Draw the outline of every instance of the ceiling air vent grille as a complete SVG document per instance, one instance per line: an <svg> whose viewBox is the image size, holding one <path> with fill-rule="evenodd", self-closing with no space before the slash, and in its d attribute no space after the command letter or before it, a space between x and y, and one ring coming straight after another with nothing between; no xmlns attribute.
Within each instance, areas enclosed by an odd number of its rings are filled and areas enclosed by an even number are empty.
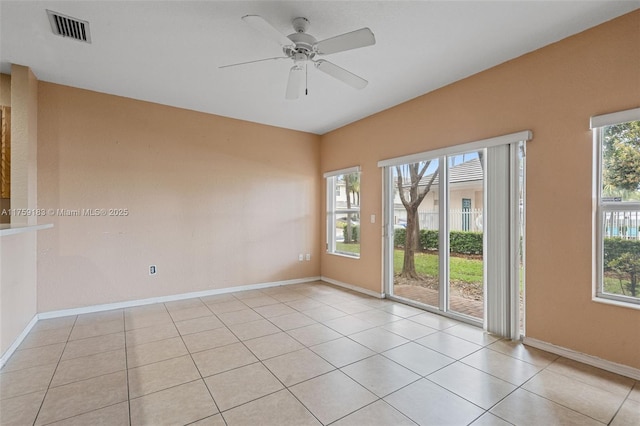
<svg viewBox="0 0 640 426"><path fill-rule="evenodd" d="M64 37L68 37L80 41L91 43L89 28L89 23L90 22L67 16L47 9L47 14L54 34Z"/></svg>

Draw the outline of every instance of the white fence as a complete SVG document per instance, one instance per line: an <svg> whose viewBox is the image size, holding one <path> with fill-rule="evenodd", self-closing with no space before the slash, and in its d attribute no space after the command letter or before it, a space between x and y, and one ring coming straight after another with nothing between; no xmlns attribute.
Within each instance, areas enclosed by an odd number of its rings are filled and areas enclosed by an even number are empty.
<svg viewBox="0 0 640 426"><path fill-rule="evenodd" d="M603 231L604 237L614 237L631 240L640 240L640 211L605 211L603 218ZM449 224L450 230L461 231L471 231L482 232L482 209L463 210L461 209L454 209L450 211ZM439 226L438 211L419 211L420 229L438 230ZM397 208L394 209L394 223L396 227L401 226L406 226L406 211L403 207Z"/></svg>
<svg viewBox="0 0 640 426"><path fill-rule="evenodd" d="M615 237L632 240L640 240L640 211L605 211L603 214L603 231L604 237Z"/></svg>
<svg viewBox="0 0 640 426"><path fill-rule="evenodd" d="M612 237L621 238L627 240L640 240L640 211L608 211L603 213L604 228L603 226L604 237ZM449 228L453 231L469 231L482 232L482 209L473 209L469 210L453 209L449 211ZM417 211L420 218L420 229L438 229L438 211ZM396 226L406 226L407 222L407 211L402 207L396 207L394 210L394 223Z"/></svg>
<svg viewBox="0 0 640 426"><path fill-rule="evenodd" d="M482 209L472 209L468 210L462 209L450 209L449 224L449 229L453 231L468 231L481 232L483 223ZM438 211L419 211L420 229L438 230L439 226L439 215ZM394 209L394 223L396 226L405 226L407 215L404 207Z"/></svg>

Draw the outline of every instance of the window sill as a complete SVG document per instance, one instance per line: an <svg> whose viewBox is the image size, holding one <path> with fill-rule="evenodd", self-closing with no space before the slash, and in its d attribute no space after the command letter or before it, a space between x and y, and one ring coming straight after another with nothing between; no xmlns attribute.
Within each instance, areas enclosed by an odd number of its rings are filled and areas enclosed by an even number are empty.
<svg viewBox="0 0 640 426"><path fill-rule="evenodd" d="M640 310L640 304L631 303L615 300L605 298L597 296L592 297L593 302L605 304L629 309Z"/></svg>
<svg viewBox="0 0 640 426"><path fill-rule="evenodd" d="M358 256L350 255L342 253L332 252L327 251L326 253L333 256L337 256L352 259L356 259L356 260L360 259L360 258L359 254Z"/></svg>

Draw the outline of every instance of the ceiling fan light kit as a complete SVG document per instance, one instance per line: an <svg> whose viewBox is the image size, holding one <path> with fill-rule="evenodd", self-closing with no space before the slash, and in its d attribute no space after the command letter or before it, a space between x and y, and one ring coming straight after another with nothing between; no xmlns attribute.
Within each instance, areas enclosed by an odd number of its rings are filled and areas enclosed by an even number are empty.
<svg viewBox="0 0 640 426"><path fill-rule="evenodd" d="M369 28L364 28L327 39L318 42L315 37L307 33L310 24L309 20L303 17L295 18L292 22L295 33L285 36L263 18L257 15L247 15L241 18L246 23L265 36L274 40L282 46L283 53L287 56L268 58L222 66L219 68L224 68L243 65L270 60L289 59L293 60L294 64L289 73L285 97L290 100L298 99L307 68L310 62L315 68L336 79L356 89L362 89L368 84L366 80L328 61L321 59L316 59L316 56L341 52L368 46L375 44L375 36Z"/></svg>

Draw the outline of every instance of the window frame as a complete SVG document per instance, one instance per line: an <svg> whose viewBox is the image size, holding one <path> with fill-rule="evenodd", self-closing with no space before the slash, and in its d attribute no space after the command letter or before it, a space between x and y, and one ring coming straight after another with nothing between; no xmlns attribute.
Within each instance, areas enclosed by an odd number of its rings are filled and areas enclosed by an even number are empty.
<svg viewBox="0 0 640 426"><path fill-rule="evenodd" d="M636 297L612 294L604 292L604 240L605 236L604 223L604 217L607 212L640 211L640 201L619 201L603 200L603 177L604 169L602 148L605 127L635 121L640 121L640 108L639 108L591 117L590 127L593 133L593 152L594 164L593 171L594 177L593 181L594 205L593 209L594 223L594 246L593 255L594 259L593 296L594 301L609 303L622 306L640 309L640 297Z"/></svg>
<svg viewBox="0 0 640 426"><path fill-rule="evenodd" d="M336 199L337 193L336 189L337 177L343 175L358 173L361 181L362 175L360 166L356 166L347 168L324 173L323 177L325 178L326 182L326 253L332 255L341 256L353 259L360 259L360 252L353 253L336 250L336 217L340 214L345 214L360 213L361 200L358 206L353 206L349 209L345 208L336 208ZM361 246L361 232L359 233L359 243ZM344 195L349 196L349 194Z"/></svg>

